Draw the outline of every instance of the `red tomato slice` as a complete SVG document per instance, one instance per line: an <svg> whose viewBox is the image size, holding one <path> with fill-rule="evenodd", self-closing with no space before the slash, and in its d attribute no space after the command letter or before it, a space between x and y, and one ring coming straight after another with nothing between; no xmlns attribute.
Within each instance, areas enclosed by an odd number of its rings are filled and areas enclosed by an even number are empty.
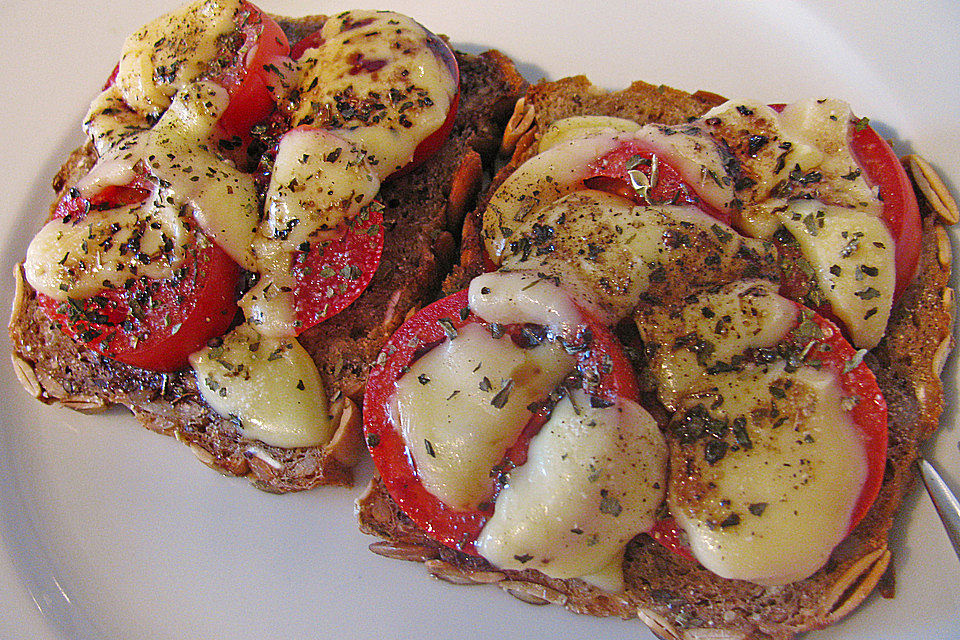
<svg viewBox="0 0 960 640"><path fill-rule="evenodd" d="M583 181L586 187L613 193L642 204L675 204L696 206L709 215L727 225L731 225L731 214L721 211L710 205L701 198L694 187L685 182L679 172L666 161L662 159L662 155L640 140L625 140L622 144L612 151L594 160L590 165L593 176ZM654 169L654 160L656 156L656 177L654 185L645 198L631 186L630 171L640 171L650 182Z"/></svg>
<svg viewBox="0 0 960 640"><path fill-rule="evenodd" d="M247 136L252 126L268 117L274 111L276 104L275 92L272 87L276 82L277 62L290 55L290 46L283 31L274 19L249 2L242 4L247 11L242 24L238 25L246 40L237 52L237 64L224 70L222 75L212 78L228 89L231 97L230 104L218 122L228 135Z"/></svg>
<svg viewBox="0 0 960 640"><path fill-rule="evenodd" d="M382 207L375 204L367 207L346 225L345 233L339 238L296 255L292 267L296 283L294 289L295 310L299 333L342 311L361 295L370 283L378 267L382 255L384 239Z"/></svg>
<svg viewBox="0 0 960 640"><path fill-rule="evenodd" d="M186 366L188 355L204 346L209 339L224 334L234 320L237 307L235 303L240 272L239 267L214 243L206 241L204 247L194 251L172 279L159 281L142 278L131 278L129 286L104 290L90 298L63 302L38 294L40 305L50 318L61 323L68 334L95 351L124 363L154 371L174 371Z"/></svg>
<svg viewBox="0 0 960 640"><path fill-rule="evenodd" d="M51 319L61 323L67 333L87 347L124 363L154 371L173 371L186 366L188 355L204 346L208 340L224 334L233 322L237 311L236 302L241 269L226 253L206 237L198 235L197 242L172 279L130 278L123 287L103 290L90 298L63 302L38 294L39 305ZM152 192L153 184L143 175L125 186L110 187L88 200L70 191L57 204L54 215L79 221L93 208L105 209L141 201Z"/></svg>
<svg viewBox="0 0 960 640"><path fill-rule="evenodd" d="M403 511L438 542L469 554L477 555L474 543L492 513L496 495L492 495L477 510L459 510L449 507L424 488L413 462L413 458L391 415L390 400L396 389L396 383L409 365L425 352L468 324L491 326L468 310L468 292L464 290L429 305L403 324L386 344L377 363L371 369L367 382L363 409L365 437L375 464L388 491ZM619 397L638 399L637 383L631 366L615 338L601 323L584 314L577 336L578 344L568 344L568 350L578 349L576 354L582 387L593 397L603 401L611 401ZM516 442L507 452L499 468L508 469L525 463L530 439L537 433L549 415L550 407L542 406L533 415ZM503 328L507 335L518 336L523 326L513 325ZM551 390L544 390L544 399Z"/></svg>
<svg viewBox="0 0 960 640"><path fill-rule="evenodd" d="M896 281L894 299L898 298L915 277L919 263L922 231L918 205L912 184L896 154L887 142L863 119L851 125L850 148L868 183L879 188L880 197L883 203L882 216L895 242Z"/></svg>
<svg viewBox="0 0 960 640"><path fill-rule="evenodd" d="M835 374L845 397L854 399L855 403L850 412L853 420L860 433L867 457L867 476L851 514L849 527L850 531L861 521L875 501L882 483L886 462L888 436L886 403L873 373L862 360L862 356L844 337L836 324L806 309L803 314L819 328L820 337L814 338L814 344L807 353L806 362L818 362ZM667 548L695 562L688 545L684 542L682 530L671 517L658 522L651 531L652 537ZM799 335L802 324L791 334L794 342L799 346L807 345L812 338Z"/></svg>

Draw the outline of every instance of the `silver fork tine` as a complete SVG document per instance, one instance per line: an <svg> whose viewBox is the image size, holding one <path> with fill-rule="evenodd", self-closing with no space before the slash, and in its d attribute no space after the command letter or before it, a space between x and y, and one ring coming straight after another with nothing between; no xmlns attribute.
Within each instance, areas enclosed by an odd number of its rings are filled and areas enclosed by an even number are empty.
<svg viewBox="0 0 960 640"><path fill-rule="evenodd" d="M959 559L960 559L960 502L931 463L921 457L917 462L919 467L922 479L940 517L943 523L949 538Z"/></svg>

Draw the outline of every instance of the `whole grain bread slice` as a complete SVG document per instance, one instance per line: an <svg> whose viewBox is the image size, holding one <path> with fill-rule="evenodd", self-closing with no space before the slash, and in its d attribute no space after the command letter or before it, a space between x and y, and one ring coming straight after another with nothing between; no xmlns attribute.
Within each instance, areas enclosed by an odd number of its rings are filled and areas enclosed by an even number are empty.
<svg viewBox="0 0 960 640"><path fill-rule="evenodd" d="M884 340L864 358L876 375L889 407L889 442L886 470L879 498L857 528L836 548L827 564L810 578L774 589L719 577L662 547L646 534L637 535L628 546L623 565L627 586L623 593L607 593L583 581L552 579L534 570L500 571L482 560L438 545L401 512L376 476L357 504L361 530L384 539L371 545L373 551L391 557L424 562L432 575L462 584L495 583L509 593L530 602L559 604L577 613L640 619L659 637L672 640L705 638L756 639L768 638L785 639L805 631L829 625L856 607L879 585L882 594L890 594L893 586L887 535L912 475L919 445L936 431L943 406L940 372L952 345L954 294L949 286L951 251L943 223L952 223L951 207L929 201L921 188L916 189L923 220L923 245L919 275L893 309ZM639 82L620 92L601 91L582 76L533 85L517 106L504 140L512 157L494 181L494 187L535 151L539 137L554 120L573 115L613 115L641 122L681 123L723 100L705 91L692 94ZM462 260L444 285L449 292L460 288L482 269L479 210L465 220Z"/></svg>
<svg viewBox="0 0 960 640"><path fill-rule="evenodd" d="M473 206L485 173L491 169L507 119L526 84L509 59L494 50L477 55L456 53L461 73L461 96L452 134L436 155L415 170L384 183L379 196L384 205L385 246L382 261L369 288L345 311L300 336L300 341L314 359L332 400L331 411L338 428L332 442L324 447L285 449L245 439L234 422L211 411L201 397L191 370L162 374L124 365L83 347L55 326L38 307L34 292L16 269L17 295L9 327L15 368L26 388L41 401L93 413L114 404L126 405L147 428L175 437L190 447L202 462L226 474L249 477L260 489L277 492L307 489L322 484L349 484L360 446L360 421L357 406L370 362L376 357L384 341L409 313L433 299L457 255L464 212ZM96 163L96 153L89 141L70 156L52 183L59 197ZM326 21L324 15L292 19L277 17L292 43L315 31Z"/></svg>

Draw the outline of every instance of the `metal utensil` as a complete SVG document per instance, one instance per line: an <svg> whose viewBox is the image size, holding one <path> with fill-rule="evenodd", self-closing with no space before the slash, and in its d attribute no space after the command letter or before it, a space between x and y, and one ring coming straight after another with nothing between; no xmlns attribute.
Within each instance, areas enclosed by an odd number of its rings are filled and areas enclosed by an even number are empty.
<svg viewBox="0 0 960 640"><path fill-rule="evenodd" d="M917 463L925 486L942 521L955 552L960 560L960 501L947 485L934 466L925 459L920 458Z"/></svg>

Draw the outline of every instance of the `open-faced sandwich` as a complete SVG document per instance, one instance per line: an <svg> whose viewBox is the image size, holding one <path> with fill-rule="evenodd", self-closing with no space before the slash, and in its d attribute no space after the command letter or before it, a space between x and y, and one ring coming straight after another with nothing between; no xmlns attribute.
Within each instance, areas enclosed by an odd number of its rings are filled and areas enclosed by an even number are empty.
<svg viewBox="0 0 960 640"><path fill-rule="evenodd" d="M771 105L636 83L624 92L604 93L580 76L529 87L502 54L463 55L410 18L391 12L357 11L295 19L269 16L245 0L198 0L134 32L82 125L88 139L67 161L53 183L57 198L16 273L18 289L10 325L14 363L23 383L39 400L88 411L126 404L147 427L185 442L205 464L277 493L348 481L364 442L378 472L357 505L361 529L385 539L371 546L382 555L425 562L433 575L458 583L496 585L529 603L556 603L582 614L639 618L663 639L784 638L833 623L889 581L887 537L920 444L936 430L944 401L939 374L952 345L951 252L944 225L957 223L957 206L930 167L917 156L899 160L866 121L840 100L818 99Z"/></svg>
<svg viewBox="0 0 960 640"><path fill-rule="evenodd" d="M638 617L662 638L782 638L830 624L856 607L882 581L891 559L886 539L920 445L937 427L943 401L939 375L952 345L953 290L948 286L951 256L944 225L957 222L956 205L925 162L914 156L902 163L869 125L841 101L824 99L769 105L636 83L624 92L605 93L581 77L534 85L518 106L504 143L516 149L481 207L465 224L460 280L446 282L451 295L417 313L388 342L368 382L363 410L366 440L379 473L359 503L360 528L386 539L371 546L382 555L426 562L431 574L459 583L494 583L524 600L559 603L578 613Z"/></svg>
<svg viewBox="0 0 960 640"><path fill-rule="evenodd" d="M69 157L53 183L58 197L16 274L18 290L10 326L14 363L25 386L41 400L93 412L115 403L127 405L146 426L186 442L203 462L226 473L247 476L263 489L280 492L348 481L359 447L359 403L367 371L385 341L410 311L433 299L457 253L460 225L499 146L503 126L525 84L508 60L494 50L477 56L459 53L412 19L392 12L358 11L293 19L269 16L245 0L198 0L147 24L127 38L117 66L82 123L88 141Z"/></svg>

